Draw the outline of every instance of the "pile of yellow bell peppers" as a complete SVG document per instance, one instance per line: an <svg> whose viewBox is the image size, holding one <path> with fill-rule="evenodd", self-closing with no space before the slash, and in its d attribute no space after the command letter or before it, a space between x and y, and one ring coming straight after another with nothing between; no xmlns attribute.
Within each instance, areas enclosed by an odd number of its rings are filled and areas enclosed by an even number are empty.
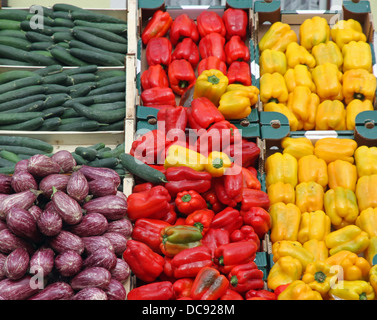
<svg viewBox="0 0 377 320"><path fill-rule="evenodd" d="M340 20L331 28L325 18L316 16L305 20L300 26L298 35L291 29L290 25L280 22L274 23L259 41L260 89L260 99L263 104L263 110L267 112L279 112L284 114L288 119L291 131L304 130L354 130L356 115L363 111L372 110L377 84L376 78L372 72L372 54L370 46L359 22L352 19Z"/></svg>
<svg viewBox="0 0 377 320"><path fill-rule="evenodd" d="M287 286L277 298L284 300L377 300L377 147L358 146L354 140L343 138L323 138L313 142L306 137L299 138L285 137L281 143L281 151L268 156L265 162L266 186L271 205L269 211L272 223L270 234L273 263L266 282L270 290L275 290L281 286Z"/></svg>

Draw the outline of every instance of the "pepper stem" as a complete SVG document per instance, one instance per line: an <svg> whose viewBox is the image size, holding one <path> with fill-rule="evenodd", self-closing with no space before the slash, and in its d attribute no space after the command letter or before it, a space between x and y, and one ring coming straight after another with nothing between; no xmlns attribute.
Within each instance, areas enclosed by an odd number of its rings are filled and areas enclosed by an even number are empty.
<svg viewBox="0 0 377 320"><path fill-rule="evenodd" d="M365 98L365 95L361 93L354 93L354 99L362 100L362 102Z"/></svg>
<svg viewBox="0 0 377 320"><path fill-rule="evenodd" d="M220 158L215 158L212 162L213 167L217 169L222 168L223 166L223 160Z"/></svg>
<svg viewBox="0 0 377 320"><path fill-rule="evenodd" d="M267 101L270 103L270 102L279 103L279 100L276 98L271 98Z"/></svg>
<svg viewBox="0 0 377 320"><path fill-rule="evenodd" d="M200 232L202 232L204 227L202 223L198 222L197 222L193 224L196 228L198 228Z"/></svg>
<svg viewBox="0 0 377 320"><path fill-rule="evenodd" d="M238 279L236 275L233 275L230 280L230 284L234 287L236 287L238 283Z"/></svg>
<svg viewBox="0 0 377 320"><path fill-rule="evenodd" d="M212 84L217 84L221 81L220 80L217 76L213 75L209 76L208 76L207 80Z"/></svg>
<svg viewBox="0 0 377 320"><path fill-rule="evenodd" d="M221 255L218 259L218 264L220 265L224 265L224 257L222 256Z"/></svg>
<svg viewBox="0 0 377 320"><path fill-rule="evenodd" d="M320 283L323 283L325 281L326 277L325 273L321 272L323 271L320 271L316 272L314 276L315 280L316 281Z"/></svg>
<svg viewBox="0 0 377 320"><path fill-rule="evenodd" d="M359 300L367 300L367 297L365 292L361 293L359 296Z"/></svg>
<svg viewBox="0 0 377 320"><path fill-rule="evenodd" d="M189 82L185 80L181 80L179 83L179 87L183 89L184 88L188 87L189 83Z"/></svg>
<svg viewBox="0 0 377 320"><path fill-rule="evenodd" d="M185 194L185 195L181 197L181 200L184 202L190 202L190 201L192 198L190 194Z"/></svg>

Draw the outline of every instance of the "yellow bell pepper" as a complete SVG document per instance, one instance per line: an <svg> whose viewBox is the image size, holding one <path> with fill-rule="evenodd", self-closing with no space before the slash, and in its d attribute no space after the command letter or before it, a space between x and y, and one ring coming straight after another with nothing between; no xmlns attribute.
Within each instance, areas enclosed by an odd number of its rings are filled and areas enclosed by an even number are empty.
<svg viewBox="0 0 377 320"><path fill-rule="evenodd" d="M314 261L314 257L312 253L306 249L302 247L300 243L293 241L280 241L273 243L272 247L273 261L276 262L282 257L286 256L290 256L300 261L302 266L302 270L305 270L306 266Z"/></svg>
<svg viewBox="0 0 377 320"><path fill-rule="evenodd" d="M369 176L363 176L359 178L356 184L356 190L355 192L359 207L360 212L370 207L373 208L377 208L377 195L376 197L377 189L377 173Z"/></svg>
<svg viewBox="0 0 377 320"><path fill-rule="evenodd" d="M327 165L325 161L321 159L314 155L309 155L301 157L298 161L298 183L313 181L317 183L323 187L323 190L326 190L328 183L328 178Z"/></svg>
<svg viewBox="0 0 377 320"><path fill-rule="evenodd" d="M260 81L260 98L263 103L274 102L279 103L283 103L288 101L288 90L285 81L284 76L281 74L276 72L274 73L266 73L261 76Z"/></svg>
<svg viewBox="0 0 377 320"><path fill-rule="evenodd" d="M294 187L290 184L279 181L277 182L269 185L267 189L267 193L269 197L270 201L270 204L279 203L277 202L282 202L286 204L291 203L295 203L295 192Z"/></svg>
<svg viewBox="0 0 377 320"><path fill-rule="evenodd" d="M209 69L211 70L206 70L201 73L198 77L195 83L194 87L194 91L193 98L205 97L212 101L216 106L218 106L220 98L225 92L229 82L228 78L219 70L213 69Z"/></svg>
<svg viewBox="0 0 377 320"><path fill-rule="evenodd" d="M372 72L372 57L371 48L368 42L361 41L352 41L343 46L342 50L343 58L343 72L353 69L364 69L369 72Z"/></svg>
<svg viewBox="0 0 377 320"><path fill-rule="evenodd" d="M290 131L297 131L298 125L298 121L296 117L293 113L285 104L281 103L270 102L265 104L264 103L263 110L266 112L278 112L285 115L287 117L290 127Z"/></svg>
<svg viewBox="0 0 377 320"><path fill-rule="evenodd" d="M312 71L312 77L314 82L316 86L316 91L319 97L323 100L343 100L342 81L343 74L342 73L335 64L329 63L323 63L325 64L317 65Z"/></svg>
<svg viewBox="0 0 377 320"><path fill-rule="evenodd" d="M320 43L327 43L330 39L330 28L326 19L318 16L315 16L310 19L306 19L300 26L299 31L300 44L308 50L310 50L316 45Z"/></svg>
<svg viewBox="0 0 377 320"><path fill-rule="evenodd" d="M303 281L301 280L297 280L288 285L289 286L278 296L278 300L323 300L323 299L320 293L314 290L307 284Z"/></svg>
<svg viewBox="0 0 377 320"><path fill-rule="evenodd" d="M367 111L372 111L374 110L373 105L371 101L366 99L367 100L362 101L358 99L354 99L347 105L346 110L346 129L349 130L354 130L355 128L355 121L356 117L360 112Z"/></svg>
<svg viewBox="0 0 377 320"><path fill-rule="evenodd" d="M344 138L346 139L329 137L320 139L315 143L314 148L314 154L323 159L329 164L329 163L339 159L350 162L350 163L354 163L354 159L353 156L355 151L357 147L357 144L355 140Z"/></svg>
<svg viewBox="0 0 377 320"><path fill-rule="evenodd" d="M315 239L310 239L312 240L306 241L303 245L303 247L312 253L314 258L314 261L325 261L328 257L328 249L326 246L324 241L320 241Z"/></svg>
<svg viewBox="0 0 377 320"><path fill-rule="evenodd" d="M296 205L291 203L285 204L281 201L270 206L269 212L271 217L271 233L270 238L273 243L277 241L286 240L297 241L297 237L300 223L301 215L300 209Z"/></svg>
<svg viewBox="0 0 377 320"><path fill-rule="evenodd" d="M316 61L316 66L321 65L327 63L335 64L338 68L340 70L342 70L343 62L343 57L342 53L340 49L336 43L332 41L328 41L327 43L321 43L317 45L312 48L312 54Z"/></svg>
<svg viewBox="0 0 377 320"><path fill-rule="evenodd" d="M306 67L307 69L310 68L314 68L316 64L315 58L313 56L306 48L300 45L296 42L291 42L287 47L285 54L287 59L287 64L289 68L293 68L298 65L302 65Z"/></svg>
<svg viewBox="0 0 377 320"><path fill-rule="evenodd" d="M366 281L360 280L350 281L342 280L344 281L339 281L331 287L329 293L334 299L347 300L374 300L375 294L372 286Z"/></svg>
<svg viewBox="0 0 377 320"><path fill-rule="evenodd" d="M328 298L328 293L332 285L336 283L337 277L338 272L330 265L324 261L316 261L309 264L306 268L303 275L302 280L305 283L313 290L320 293L323 299Z"/></svg>
<svg viewBox="0 0 377 320"><path fill-rule="evenodd" d="M275 262L271 268L267 277L267 285L271 290L275 290L278 286L290 283L301 278L303 270L300 261L290 256L283 256L279 260Z"/></svg>
<svg viewBox="0 0 377 320"><path fill-rule="evenodd" d="M347 250L342 250L331 256L325 262L332 266L340 266L343 273L339 275L344 277L338 280L345 280L349 281L360 280L368 280L368 277L371 266L367 260L363 257L359 257L357 254Z"/></svg>
<svg viewBox="0 0 377 320"><path fill-rule="evenodd" d="M324 211L320 210L310 212L306 212L302 213L301 217L299 230L298 235L298 241L303 244L308 241L314 239L320 241L324 241L326 237L331 231L331 222L329 216L326 215Z"/></svg>
<svg viewBox="0 0 377 320"><path fill-rule="evenodd" d="M377 264L376 263L376 259L374 259L377 254L377 237L371 237L370 240L368 248L364 251L364 256L370 264L371 265Z"/></svg>
<svg viewBox="0 0 377 320"><path fill-rule="evenodd" d="M326 100L319 104L316 115L316 130L346 130L346 110L343 103L338 100Z"/></svg>
<svg viewBox="0 0 377 320"><path fill-rule="evenodd" d="M209 172L210 173L212 177L218 177L222 176L226 173L227 169L231 167L232 166L232 162L229 157L226 153L217 151L212 151L208 156L208 162L205 166L205 171Z"/></svg>
<svg viewBox="0 0 377 320"><path fill-rule="evenodd" d="M251 106L255 105L258 100L259 90L256 86L246 86L242 84L234 83L230 84L229 84L226 89L226 92L235 91L244 91L246 96L250 99L250 102Z"/></svg>
<svg viewBox="0 0 377 320"><path fill-rule="evenodd" d="M279 182L288 183L295 187L297 184L297 160L293 156L288 153L284 153L276 152L267 158L265 163L266 181L266 187L274 183Z"/></svg>
<svg viewBox="0 0 377 320"><path fill-rule="evenodd" d="M377 174L377 147L373 147L361 146L356 149L354 156L358 175L358 177L360 177L366 175L370 175Z"/></svg>
<svg viewBox="0 0 377 320"><path fill-rule="evenodd" d="M360 212L360 214L357 218L355 223L359 228L368 233L369 237L376 237L377 235L377 207L375 208L368 208Z"/></svg>
<svg viewBox="0 0 377 320"><path fill-rule="evenodd" d="M274 23L273 23L266 33L263 36L259 42L259 49L261 53L266 49L278 50L284 52L285 52L287 47L289 43L293 42L297 42L298 40L296 33L291 29L290 25L279 21Z"/></svg>
<svg viewBox="0 0 377 320"><path fill-rule="evenodd" d="M325 193L324 198L324 205L326 214L328 215L334 228L336 229L340 229L348 225L354 224L359 214L359 210L355 193L352 190L341 187L335 187L334 189L330 189Z"/></svg>
<svg viewBox="0 0 377 320"><path fill-rule="evenodd" d="M336 160L329 163L328 166L328 173L329 181L328 185L330 189L334 189L338 187L342 187L351 191L355 192L357 179L357 171L356 166L347 161L343 160Z"/></svg>
<svg viewBox="0 0 377 320"><path fill-rule="evenodd" d="M283 75L284 75L287 69L287 58L284 52L276 50L266 49L261 53L259 60L260 70L260 75L263 75L265 73L272 73L277 72Z"/></svg>
<svg viewBox="0 0 377 320"><path fill-rule="evenodd" d="M199 153L193 150L184 147L179 145L172 145L168 150L167 155L165 159L164 166L165 168L174 167L184 166L189 167L197 171L203 171L205 168L205 166L208 162L207 158Z"/></svg>
<svg viewBox="0 0 377 320"><path fill-rule="evenodd" d="M311 92L315 93L316 91L316 87L312 79L312 76L308 68L304 65L299 64L294 67L287 70L284 76L288 90L289 93L294 91L294 89L298 86L305 86L309 88Z"/></svg>
<svg viewBox="0 0 377 320"><path fill-rule="evenodd" d="M329 249L330 255L334 255L338 252L344 250L348 250L357 254L361 253L368 247L369 243L369 237L367 233L355 225L349 225L342 228L332 232L326 236L325 241L326 245Z"/></svg>
<svg viewBox="0 0 377 320"><path fill-rule="evenodd" d="M324 191L322 186L317 183L313 181L303 182L299 183L296 187L296 206L300 209L301 213L315 211L319 210L323 210L323 203Z"/></svg>
<svg viewBox="0 0 377 320"><path fill-rule="evenodd" d="M281 145L283 149L283 153L288 153L295 157L298 160L303 157L309 155L313 155L314 151L314 147L310 139L309 139L305 137L296 138L286 137L282 139Z"/></svg>
<svg viewBox="0 0 377 320"><path fill-rule="evenodd" d="M373 102L375 97L375 93L377 85L377 81L375 75L366 70L358 68L360 69L352 69L345 72L343 76L343 91L344 99L346 104L350 103L352 100L357 99L364 101L365 99L369 100Z"/></svg>
<svg viewBox="0 0 377 320"><path fill-rule="evenodd" d="M344 45L352 41L367 41L366 36L363 32L361 24L357 21L353 19L346 20L339 20L331 29L331 36L341 50Z"/></svg>
<svg viewBox="0 0 377 320"><path fill-rule="evenodd" d="M375 294L377 294L377 265L375 265L370 269L369 276L369 282L372 287L373 287Z"/></svg>
<svg viewBox="0 0 377 320"><path fill-rule="evenodd" d="M234 90L226 92L221 96L219 103L218 110L223 114L224 118L228 120L237 119L241 119L247 117L251 112L251 100L249 91L239 89L241 90Z"/></svg>
<svg viewBox="0 0 377 320"><path fill-rule="evenodd" d="M311 130L315 128L315 122L317 110L320 100L317 94L311 92L309 88L305 86L296 86L293 92L289 93L287 107L291 110L298 120L298 130Z"/></svg>

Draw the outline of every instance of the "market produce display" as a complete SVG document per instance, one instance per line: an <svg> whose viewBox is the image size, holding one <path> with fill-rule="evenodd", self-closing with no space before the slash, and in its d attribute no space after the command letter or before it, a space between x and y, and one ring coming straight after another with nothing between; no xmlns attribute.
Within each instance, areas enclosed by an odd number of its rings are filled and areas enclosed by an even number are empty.
<svg viewBox="0 0 377 320"><path fill-rule="evenodd" d="M372 69L372 49L369 43L360 23L353 19L341 20L330 26L325 18L316 16L307 19L300 25L298 35L288 23L275 22L261 38L259 42L260 86L260 98L265 112L278 112L284 114L288 119L291 131L310 130L354 130L356 117L361 111L374 110L374 103L377 81Z"/></svg>
<svg viewBox="0 0 377 320"><path fill-rule="evenodd" d="M74 68L64 68L60 65L56 64L33 71L19 70L6 71L0 74L0 130L30 131L124 131L126 78L124 70L102 70L96 65L90 65Z"/></svg>
<svg viewBox="0 0 377 320"><path fill-rule="evenodd" d="M76 6L65 4L56 4L51 8L37 6L36 11L28 11L19 9L5 10L0 10L0 64L16 66L47 66L57 64L68 66L81 66L93 64L101 66L120 66L124 65L127 48L127 22L111 16L83 9Z"/></svg>

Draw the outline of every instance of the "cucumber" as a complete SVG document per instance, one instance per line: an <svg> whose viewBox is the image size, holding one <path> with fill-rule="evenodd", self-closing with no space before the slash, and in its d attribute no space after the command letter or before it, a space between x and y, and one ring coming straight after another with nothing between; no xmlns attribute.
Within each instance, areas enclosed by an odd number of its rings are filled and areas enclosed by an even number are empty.
<svg viewBox="0 0 377 320"><path fill-rule="evenodd" d="M65 93L67 94L69 93L69 89L65 86L60 85L56 84L45 84L42 86L41 87L45 89L45 93L48 95L53 94Z"/></svg>
<svg viewBox="0 0 377 320"><path fill-rule="evenodd" d="M60 42L56 44L56 48L60 48L69 49L70 47L69 48L69 43L67 42Z"/></svg>
<svg viewBox="0 0 377 320"><path fill-rule="evenodd" d="M73 11L71 14L71 18L74 20L82 20L91 22L104 23L106 23L126 24L126 22L125 21L108 15L97 13L92 12L88 11L78 10L77 11Z"/></svg>
<svg viewBox="0 0 377 320"><path fill-rule="evenodd" d="M54 21L54 26L64 27L69 28L73 28L75 25L73 21L69 19L59 18L55 18Z"/></svg>
<svg viewBox="0 0 377 320"><path fill-rule="evenodd" d="M34 85L36 86L32 86L15 90L10 91L2 94L0 96L0 103L10 102L14 100L40 94L44 94L46 90L43 86L39 85Z"/></svg>
<svg viewBox="0 0 377 320"><path fill-rule="evenodd" d="M99 80L97 83L97 87L99 88L110 85L115 83L124 82L125 82L125 75L121 75L121 76L112 77Z"/></svg>
<svg viewBox="0 0 377 320"><path fill-rule="evenodd" d="M82 74L77 74L71 75L67 77L66 85L70 86L87 82L96 82L98 77L93 73L84 73Z"/></svg>
<svg viewBox="0 0 377 320"><path fill-rule="evenodd" d="M44 102L44 109L52 108L56 107L61 106L67 101L71 99L70 95L69 95L65 93L59 93L55 94L52 94L46 97L45 101Z"/></svg>
<svg viewBox="0 0 377 320"><path fill-rule="evenodd" d="M12 174L14 173L15 165L13 166L0 168L0 173L3 174Z"/></svg>
<svg viewBox="0 0 377 320"><path fill-rule="evenodd" d="M88 98L92 98L93 99L93 103L91 104L101 104L108 103L121 102L125 101L125 92L113 92L115 93L101 94L103 95L88 96Z"/></svg>
<svg viewBox="0 0 377 320"><path fill-rule="evenodd" d="M106 40L102 38L85 31L81 30L76 30L73 28L72 32L74 37L80 41L84 42L90 45L107 51L126 54L127 52L127 44L117 43L112 41Z"/></svg>
<svg viewBox="0 0 377 320"><path fill-rule="evenodd" d="M8 46L0 44L0 57L3 59L9 59L19 61L29 62L29 63L31 62L27 60L26 55L27 51L15 48L10 49Z"/></svg>
<svg viewBox="0 0 377 320"><path fill-rule="evenodd" d="M4 111L0 112L0 114L5 113L9 113L9 112L13 113L32 112L37 112L43 110L44 106L44 100L38 100L40 101L33 102L27 105L22 106L18 108L10 109L12 110Z"/></svg>
<svg viewBox="0 0 377 320"><path fill-rule="evenodd" d="M7 92L18 89L37 85L41 84L43 79L41 76L33 74L32 76L15 80L12 81L4 84L0 85L0 95Z"/></svg>
<svg viewBox="0 0 377 320"><path fill-rule="evenodd" d="M30 48L30 50L48 50L54 46L54 44L50 42L45 42L41 41L43 42L35 42L31 43Z"/></svg>
<svg viewBox="0 0 377 320"><path fill-rule="evenodd" d="M75 122L59 126L58 131L85 131L83 132L92 131L97 131L101 126L99 122L91 120L87 120L85 121Z"/></svg>
<svg viewBox="0 0 377 320"><path fill-rule="evenodd" d="M59 74L50 75L43 77L43 84L57 84L61 85L65 84L65 83L67 79L67 75L64 73L57 73Z"/></svg>
<svg viewBox="0 0 377 320"><path fill-rule="evenodd" d="M14 124L30 120L39 117L43 117L44 114L41 112L32 112L18 113L11 112L7 113L2 113L1 117L0 118L0 125L3 125Z"/></svg>
<svg viewBox="0 0 377 320"><path fill-rule="evenodd" d="M78 118L88 119L85 117L81 117L75 110L70 108L66 108L65 112L64 113L61 117L62 120L64 120L62 124L67 124L76 121L77 117Z"/></svg>
<svg viewBox="0 0 377 320"><path fill-rule="evenodd" d="M83 85L79 84L82 86L75 88L77 89L70 89L69 93L70 95L73 99L75 98L87 96L91 91L93 88L93 86L89 84L90 85Z"/></svg>
<svg viewBox="0 0 377 320"><path fill-rule="evenodd" d="M90 86L92 88L96 88L97 84L96 82L92 81L88 82L85 82L73 85L70 85L69 87L70 91L75 91L80 88L84 86Z"/></svg>
<svg viewBox="0 0 377 320"><path fill-rule="evenodd" d="M5 45L10 47L15 48L21 49L27 51L31 49L31 42L25 39L15 38L17 37L4 36L0 36L0 44Z"/></svg>
<svg viewBox="0 0 377 320"><path fill-rule="evenodd" d="M124 119L119 121L118 121L108 125L109 126L102 126L97 130L100 131L123 131L125 126L125 122Z"/></svg>
<svg viewBox="0 0 377 320"><path fill-rule="evenodd" d="M49 51L45 50L35 50L31 52L37 54L44 56L45 57L53 58L53 57Z"/></svg>
<svg viewBox="0 0 377 320"><path fill-rule="evenodd" d="M81 156L85 159L89 161L93 161L96 157L98 152L96 149L92 148L80 147L76 147L75 149L75 153Z"/></svg>
<svg viewBox="0 0 377 320"><path fill-rule="evenodd" d="M99 110L93 109L82 104L76 102L72 102L72 107L79 115L87 117L88 119L97 121L101 123L103 123L110 124L118 121L124 119L125 115L125 109L117 109L113 110L110 112Z"/></svg>
<svg viewBox="0 0 377 320"><path fill-rule="evenodd" d="M127 38L114 33L103 29L89 27L81 26L76 26L72 29L75 30L81 30L97 36L106 40L119 43L126 44L128 43Z"/></svg>
<svg viewBox="0 0 377 320"><path fill-rule="evenodd" d="M56 131L60 125L61 124L61 120L60 117L54 117L46 119L45 119L41 127L39 127L38 131Z"/></svg>
<svg viewBox="0 0 377 320"><path fill-rule="evenodd" d="M0 105L0 112L8 111L9 110L13 110L24 106L40 100L44 101L47 97L43 94L36 94L38 95L34 95L13 100L8 102L2 103Z"/></svg>
<svg viewBox="0 0 377 320"><path fill-rule="evenodd" d="M7 19L0 19L0 29L3 30L21 30L21 26L20 21L11 20Z"/></svg>
<svg viewBox="0 0 377 320"><path fill-rule="evenodd" d="M102 149L106 148L106 145L102 142L100 142L98 143L88 147L89 148L94 149L98 151L98 150L102 150Z"/></svg>
<svg viewBox="0 0 377 320"><path fill-rule="evenodd" d="M14 164L14 163L8 160L4 159L0 157L0 166L1 168L6 167L10 167L16 164Z"/></svg>
<svg viewBox="0 0 377 320"><path fill-rule="evenodd" d="M125 65L115 58L108 55L108 56L102 54L97 52L92 52L80 49L75 48L71 48L69 51L72 55L79 59L83 60L89 63L92 63L103 66L122 66Z"/></svg>
<svg viewBox="0 0 377 320"><path fill-rule="evenodd" d="M44 17L48 17L52 19L54 18L54 13L52 9L44 6L39 6L35 7L33 4L30 8L31 13L32 12L36 12L34 13L39 14L39 8L43 9L42 10L42 14Z"/></svg>
<svg viewBox="0 0 377 320"><path fill-rule="evenodd" d="M98 69L98 66L96 65L88 65L86 66L80 67L68 69L64 70L64 73L68 74L66 75L71 75L87 73L96 73Z"/></svg>
<svg viewBox="0 0 377 320"><path fill-rule="evenodd" d="M111 103L95 104L88 106L89 108L94 109L105 111L108 111L116 109L125 108L126 105L124 101L121 101L117 102Z"/></svg>
<svg viewBox="0 0 377 320"><path fill-rule="evenodd" d="M51 53L55 59L59 61L65 65L72 66L84 66L88 64L79 57L73 56L70 52L70 50L64 49L59 49L55 48L55 49L50 50Z"/></svg>
<svg viewBox="0 0 377 320"><path fill-rule="evenodd" d="M67 19L71 19L71 14L67 12L61 11L54 11L53 13L53 17L54 19L58 18Z"/></svg>
<svg viewBox="0 0 377 320"><path fill-rule="evenodd" d="M63 107L52 107L54 108L49 108L42 111L44 115L43 118L46 119L54 117L59 117L63 115L65 111L65 108Z"/></svg>
<svg viewBox="0 0 377 320"><path fill-rule="evenodd" d="M85 10L81 8L80 7L68 4L61 3L57 3L52 6L52 10L55 12L56 11L70 12L80 10Z"/></svg>
<svg viewBox="0 0 377 320"><path fill-rule="evenodd" d="M59 32L66 33L71 33L71 28L60 26L53 26L55 27L51 27L51 28L53 32L52 37L53 35L54 34Z"/></svg>
<svg viewBox="0 0 377 320"><path fill-rule="evenodd" d="M28 11L19 9L9 9L5 10L0 10L0 19L12 20L17 21L21 21L25 20L29 13Z"/></svg>
<svg viewBox="0 0 377 320"><path fill-rule="evenodd" d="M115 83L92 90L89 94L91 96L104 94L118 92L122 92L126 90L125 85L126 87L125 82L117 82L119 83Z"/></svg>
<svg viewBox="0 0 377 320"><path fill-rule="evenodd" d="M125 71L121 70L106 70L98 72L97 71L98 78L98 82L102 81L102 80L114 77L122 76L125 77L126 75Z"/></svg>
<svg viewBox="0 0 377 320"><path fill-rule="evenodd" d="M18 123L6 125L0 125L0 130L4 130L21 131L32 131L36 130L40 127L41 127L44 121L43 117L37 117L29 120Z"/></svg>
<svg viewBox="0 0 377 320"><path fill-rule="evenodd" d="M26 37L29 41L34 42L53 42L53 41L52 37L38 32L32 31L27 31L26 33Z"/></svg>
<svg viewBox="0 0 377 320"><path fill-rule="evenodd" d="M87 165L88 163L88 161L83 158L75 153L76 152L73 152L71 153L76 162L77 165Z"/></svg>
<svg viewBox="0 0 377 320"><path fill-rule="evenodd" d="M119 159L114 157L111 158L97 159L90 161L89 161L88 165L94 167L115 168L119 163Z"/></svg>
<svg viewBox="0 0 377 320"><path fill-rule="evenodd" d="M4 146L10 146L25 147L29 148L36 149L41 152L47 153L51 153L53 150L53 146L50 144L42 140L29 137L13 136L6 136L0 135L0 141L1 149L4 149L10 151L9 148L5 148ZM25 154L29 154L30 153L19 152L19 149L17 153L17 154L21 153Z"/></svg>
<svg viewBox="0 0 377 320"><path fill-rule="evenodd" d="M125 143L121 143L123 144L120 144L113 149L109 151L102 151L100 150L97 155L97 158L102 159L107 158L111 158L113 157L118 158L120 155L121 154L125 152Z"/></svg>
<svg viewBox="0 0 377 320"><path fill-rule="evenodd" d="M37 149L30 147L17 146L5 145L0 145L0 149L6 150L12 152L16 154L22 154L32 156L36 154L45 154L49 152L44 152L38 149Z"/></svg>
<svg viewBox="0 0 377 320"><path fill-rule="evenodd" d="M26 36L24 31L20 30L0 30L0 36L6 36L26 40ZM0 11L1 13L1 9Z"/></svg>
<svg viewBox="0 0 377 320"><path fill-rule="evenodd" d="M11 71L0 73L0 85L5 83L20 79L29 77L34 75L34 72L30 71L22 70L13 70Z"/></svg>
<svg viewBox="0 0 377 320"><path fill-rule="evenodd" d="M73 33L67 32L57 32L52 35L53 40L57 43L62 42L67 42L75 39L72 34Z"/></svg>
<svg viewBox="0 0 377 320"><path fill-rule="evenodd" d="M46 56L42 54L35 53L35 51L29 51L31 52L26 52L25 54L27 61L27 62L32 63L38 66L44 66L55 65L58 63L49 52Z"/></svg>
<svg viewBox="0 0 377 320"><path fill-rule="evenodd" d="M68 118L61 118L61 125L63 125L73 123L79 121L83 121L88 119L85 117L70 117Z"/></svg>
<svg viewBox="0 0 377 320"><path fill-rule="evenodd" d="M0 58L0 65L15 66L33 66L33 64L28 62L15 60L11 59L6 59Z"/></svg>
<svg viewBox="0 0 377 320"><path fill-rule="evenodd" d="M44 77L45 76L46 76L59 73L63 71L63 67L61 65L57 64L55 65L47 66L47 67L39 69L35 71L34 72L39 75Z"/></svg>
<svg viewBox="0 0 377 320"><path fill-rule="evenodd" d="M124 24L112 23L107 23L91 22L83 20L78 20L77 18L74 22L75 26L84 26L88 27L97 28L109 31L109 32L113 32L117 34L122 34L126 32L127 30L127 25L125 21Z"/></svg>
<svg viewBox="0 0 377 320"><path fill-rule="evenodd" d="M54 19L53 19L50 17L42 15L38 13L34 14L35 13L32 13L27 16L26 20L30 20L29 21L33 18L34 21L38 21L39 23L43 23L43 26L48 26L50 27L54 25Z"/></svg>
<svg viewBox="0 0 377 320"><path fill-rule="evenodd" d="M16 154L12 152L5 150L0 150L0 157L3 159L5 159L13 163L17 163L17 162L21 161L21 158Z"/></svg>
<svg viewBox="0 0 377 320"><path fill-rule="evenodd" d="M124 168L126 170L140 178L148 182L157 183L166 183L167 181L166 176L160 171L151 167L150 166L135 158L131 154L122 153L119 157L120 162Z"/></svg>
<svg viewBox="0 0 377 320"><path fill-rule="evenodd" d="M26 20L20 23L21 30L27 32L32 32L46 36L52 36L54 32L54 30L50 27L46 25L42 29L38 28L34 29L30 25L30 21Z"/></svg>

